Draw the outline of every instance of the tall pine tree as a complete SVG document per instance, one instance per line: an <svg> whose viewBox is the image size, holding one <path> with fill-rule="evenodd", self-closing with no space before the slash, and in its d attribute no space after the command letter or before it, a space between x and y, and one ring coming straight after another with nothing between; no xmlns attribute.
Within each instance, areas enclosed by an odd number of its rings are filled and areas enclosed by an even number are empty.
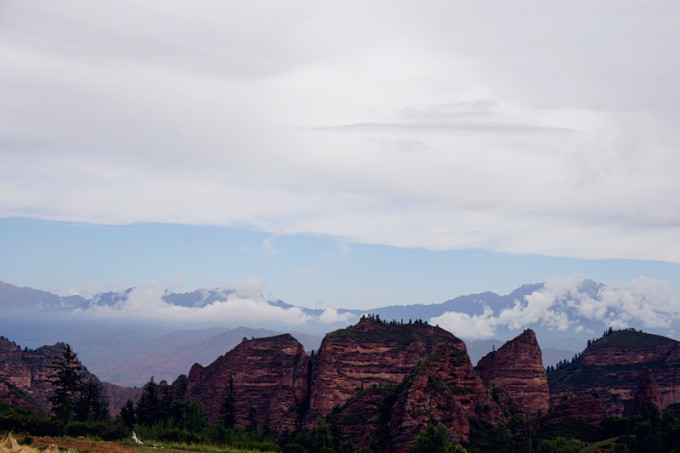
<svg viewBox="0 0 680 453"><path fill-rule="evenodd" d="M142 393L137 403L135 410L137 421L137 423L147 426L151 426L158 421L158 417L160 409L160 401L158 393L158 384L154 382L154 377L152 376L147 384L144 385Z"/></svg>
<svg viewBox="0 0 680 453"><path fill-rule="evenodd" d="M229 429L234 428L236 421L236 411L235 406L236 398L234 386L233 376L230 375L225 393L220 410L219 421L225 428Z"/></svg>
<svg viewBox="0 0 680 453"><path fill-rule="evenodd" d="M52 409L57 419L62 420L65 424L72 420L77 393L83 388L82 379L82 368L79 363L76 353L72 349L69 344L65 344L61 357L54 361L48 368L54 371L46 377L46 381L54 385L54 394L48 398L52 405Z"/></svg>
<svg viewBox="0 0 680 453"><path fill-rule="evenodd" d="M79 397L76 401L74 418L79 421L108 421L110 417L105 401L102 399L99 386L91 376L82 386Z"/></svg>

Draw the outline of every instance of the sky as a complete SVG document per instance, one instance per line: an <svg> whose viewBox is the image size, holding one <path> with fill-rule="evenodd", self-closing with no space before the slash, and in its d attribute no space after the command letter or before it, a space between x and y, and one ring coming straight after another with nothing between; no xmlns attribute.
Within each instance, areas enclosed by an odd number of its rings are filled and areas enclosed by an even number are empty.
<svg viewBox="0 0 680 453"><path fill-rule="evenodd" d="M680 4L672 1L510 2L313 2L121 1L115 2L0 0L0 281L65 293L91 294L151 283L177 292L257 283L267 297L309 307L364 308L395 304L437 303L459 295L490 290L505 295L522 284L576 274L612 285L645 277L676 294L680 288L680 126L680 63L674 57Z"/></svg>

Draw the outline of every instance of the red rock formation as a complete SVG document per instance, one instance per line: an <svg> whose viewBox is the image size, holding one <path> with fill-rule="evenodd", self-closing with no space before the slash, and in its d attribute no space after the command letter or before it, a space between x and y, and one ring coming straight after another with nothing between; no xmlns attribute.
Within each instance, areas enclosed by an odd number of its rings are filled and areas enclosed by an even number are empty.
<svg viewBox="0 0 680 453"><path fill-rule="evenodd" d="M506 421L504 414L475 372L466 352L453 344L444 343L437 346L432 354L413 369L398 386L390 388L373 386L361 392L347 403L336 415L341 432L360 446L366 446L370 438L378 439L389 452L404 452L430 420L436 420L445 426L451 439L460 442L468 441L470 430L469 417L475 417L493 425ZM389 433L383 431L389 427Z"/></svg>
<svg viewBox="0 0 680 453"><path fill-rule="evenodd" d="M384 400L390 393L396 391L392 388L373 386L362 389L354 396L339 410L333 411L329 418L334 421L341 435L343 440L351 440L354 445L358 448L361 446L368 446L371 438L375 433L378 423L382 421L379 409Z"/></svg>
<svg viewBox="0 0 680 453"><path fill-rule="evenodd" d="M608 415L598 396L579 396L577 397L567 398L559 402L549 413L545 420L552 423L558 422L569 418L582 420L590 424L598 424Z"/></svg>
<svg viewBox="0 0 680 453"><path fill-rule="evenodd" d="M444 424L452 438L459 442L468 441L470 428L468 417L475 417L494 425L506 421L501 409L486 390L482 381L474 370L466 352L450 344L441 344L406 380L408 386L403 399L398 399L393 411L391 423L396 426L394 441L398 451L406 451L406 446L414 442L418 434L427 424L433 418Z"/></svg>
<svg viewBox="0 0 680 453"><path fill-rule="evenodd" d="M309 359L300 343L289 334L244 341L206 367L196 364L192 367L188 377L185 400L198 396L205 406L210 420L214 422L218 418L221 405L228 386L229 376L233 377L236 400L235 404L237 423L246 425L250 406L256 408L259 427L269 417L272 427L279 429L293 428L300 418L300 409L306 401L308 394Z"/></svg>
<svg viewBox="0 0 680 453"><path fill-rule="evenodd" d="M441 343L452 344L462 351L466 351L464 343L453 335L441 328L419 323L413 324L401 324L380 322L368 316L354 326L327 334L322 343L313 366L310 401L307 423L312 423L318 415L327 415L335 405L342 405L355 395L361 388L373 385L384 386L394 386L400 383L420 361L425 358Z"/></svg>
<svg viewBox="0 0 680 453"><path fill-rule="evenodd" d="M627 407L633 404L634 394L643 368L650 368L656 382L659 398L659 410L663 412L680 404L680 343L670 338L629 330L622 330L600 339L589 346L575 362L563 369L550 373L549 378L551 407L556 406L564 397L581 396L597 393L610 416L623 416Z"/></svg>
<svg viewBox="0 0 680 453"><path fill-rule="evenodd" d="M476 368L486 386L495 385L505 390L524 410L528 416L532 417L547 413L549 408L549 391L547 383L547 378L542 361L542 354L534 332L528 328L516 338L504 344L501 348L486 355L478 363Z"/></svg>
<svg viewBox="0 0 680 453"><path fill-rule="evenodd" d="M658 417L660 413L659 409L661 405L660 400L660 396L657 383L652 373L649 369L645 369L641 372L639 381L633 394L632 402L625 412L625 416L640 415L647 418Z"/></svg>
<svg viewBox="0 0 680 453"><path fill-rule="evenodd" d="M143 387L124 387L106 382L100 382L100 391L103 398L107 405L110 414L114 417L118 415L129 399L135 404L139 399L143 390Z"/></svg>
<svg viewBox="0 0 680 453"><path fill-rule="evenodd" d="M49 369L50 365L61 358L65 346L62 342L52 346L46 346L33 350L23 350L13 343L0 337L0 379L5 380L5 384L0 382L0 399L27 408L39 408L47 412L51 411L51 404L49 399L53 391L52 385L46 381L48 375L52 374L55 370ZM131 388L125 388L101 382L84 367L82 375L86 379L91 377L98 383L102 397L106 402L110 413L115 416L128 399L135 401L141 393L141 389ZM23 396L18 393L23 392L28 398Z"/></svg>

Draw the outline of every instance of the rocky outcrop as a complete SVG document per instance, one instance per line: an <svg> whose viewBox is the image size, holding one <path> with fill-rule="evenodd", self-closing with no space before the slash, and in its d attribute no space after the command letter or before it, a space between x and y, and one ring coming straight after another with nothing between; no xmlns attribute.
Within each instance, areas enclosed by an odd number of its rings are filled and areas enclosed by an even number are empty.
<svg viewBox="0 0 680 453"><path fill-rule="evenodd" d="M192 367L188 377L185 399L198 397L205 406L210 420L214 422L219 416L220 408L228 388L229 376L234 379L236 419L239 424L246 425L251 407L255 408L258 425L262 427L268 417L272 427L280 430L293 428L300 420L301 413L308 397L310 360L301 344L289 334L272 337L246 340L222 356L206 367L196 364Z"/></svg>
<svg viewBox="0 0 680 453"><path fill-rule="evenodd" d="M121 408L123 408L129 399L134 403L138 401L142 393L143 389L142 387L125 387L105 382L99 381L100 391L103 398L107 405L110 414L114 417L120 413Z"/></svg>
<svg viewBox="0 0 680 453"><path fill-rule="evenodd" d="M350 441L359 448L370 444L372 439L379 437L377 430L379 426L389 414L391 408L390 401L394 400L393 394L397 393L394 388L371 386L361 390L342 406L334 409L328 417L336 427L341 436L342 441ZM391 434L388 431L386 438Z"/></svg>
<svg viewBox="0 0 680 453"><path fill-rule="evenodd" d="M47 377L54 371L48 367L54 362L60 358L65 345L61 343L51 346L44 346L35 350L23 350L8 340L0 337L0 376L9 384L20 390L30 397L41 409L48 411L52 408L48 398L52 395L52 385L46 382Z"/></svg>
<svg viewBox="0 0 680 453"><path fill-rule="evenodd" d="M4 378L0 377L0 401L9 403L11 407L17 407L29 410L33 412L38 412L44 410L33 398L21 389Z"/></svg>
<svg viewBox="0 0 680 453"><path fill-rule="evenodd" d="M486 387L497 386L505 390L511 398L515 400L525 412L527 416L532 417L547 413L549 408L549 389L547 383L547 377L543 367L542 354L534 332L528 329L517 337L506 343L500 348L484 356L477 364L476 369Z"/></svg>
<svg viewBox="0 0 680 453"><path fill-rule="evenodd" d="M571 364L548 375L550 390L551 407L555 407L564 397L583 396L597 393L609 415L619 417L625 415L627 407L632 405L642 370L647 368L656 382L659 399L659 409L662 413L668 409L677 413L680 405L680 343L670 338L629 330L616 331L594 342L586 348L580 357Z"/></svg>
<svg viewBox="0 0 680 453"><path fill-rule="evenodd" d="M660 396L657 383L653 375L649 369L645 369L641 372L639 381L633 394L633 398L631 403L626 409L624 413L627 416L640 415L646 418L652 418L660 416Z"/></svg>
<svg viewBox="0 0 680 453"><path fill-rule="evenodd" d="M432 420L442 423L447 429L450 439L460 442L468 441L470 431L470 416L494 425L506 421L506 417L473 368L466 351L451 343L442 343L423 361L412 370L399 385L390 388L373 386L360 392L338 411L333 413L342 434L359 445L366 446L369 442L378 443L384 451L405 452L409 444L413 443L422 429Z"/></svg>
<svg viewBox="0 0 680 453"><path fill-rule="evenodd" d="M453 335L443 329L418 322L413 324L385 323L371 317L364 317L357 325L329 333L323 340L312 369L310 405L307 421L312 423L318 415L329 414L334 406L342 405L363 388L371 386L396 386L406 377L417 364L435 350L440 343L450 344L465 352L465 344Z"/></svg>
<svg viewBox="0 0 680 453"><path fill-rule="evenodd" d="M569 419L575 419L584 421L592 425L599 424L608 415L598 396L592 395L590 396L581 396L563 399L553 408L545 419L550 423L554 423Z"/></svg>
<svg viewBox="0 0 680 453"><path fill-rule="evenodd" d="M22 349L12 342L0 337L0 399L7 401L14 405L30 409L37 409L48 412L52 409L49 399L53 392L53 386L46 381L48 376L55 371L49 367L61 358L65 347L64 343L58 343L52 346L44 346L34 350ZM110 413L115 416L128 399L136 401L141 393L141 389L120 387L112 384L103 383L78 362L82 369L82 375L84 379L92 378L98 385L103 400L107 403L107 407Z"/></svg>
<svg viewBox="0 0 680 453"><path fill-rule="evenodd" d="M469 417L474 417L494 425L506 421L501 409L486 389L482 381L474 370L466 352L451 344L442 344L419 366L406 378L402 398L398 398L392 410L391 422L394 427L394 441L397 451L406 451L406 446L414 442L418 434L432 418L446 426L449 436L459 442L468 441L470 429Z"/></svg>

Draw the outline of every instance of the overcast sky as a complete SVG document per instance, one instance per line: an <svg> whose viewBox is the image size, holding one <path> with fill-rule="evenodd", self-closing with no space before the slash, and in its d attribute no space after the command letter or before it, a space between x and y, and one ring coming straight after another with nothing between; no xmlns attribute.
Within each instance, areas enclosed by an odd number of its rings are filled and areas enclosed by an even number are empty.
<svg viewBox="0 0 680 453"><path fill-rule="evenodd" d="M55 290L84 292L153 281L187 290L260 278L275 297L309 305L366 307L392 303L435 302L470 291L507 291L528 281L575 273L612 283L644 276L680 283L680 63L676 57L680 33L680 3L674 1L362 2L60 1L0 1L0 244L4 249L0 280ZM190 237L201 244L179 243Z"/></svg>

